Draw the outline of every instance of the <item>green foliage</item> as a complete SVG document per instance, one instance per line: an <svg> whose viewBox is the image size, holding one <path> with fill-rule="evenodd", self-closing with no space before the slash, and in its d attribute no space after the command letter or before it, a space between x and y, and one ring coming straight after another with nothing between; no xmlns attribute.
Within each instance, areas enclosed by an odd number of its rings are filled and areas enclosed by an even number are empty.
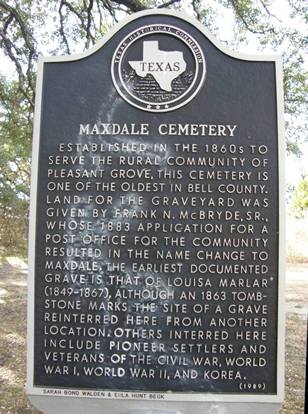
<svg viewBox="0 0 308 414"><path fill-rule="evenodd" d="M32 128L31 115L31 110L25 101L17 82L6 82L1 78L0 95L3 100L0 109L0 128L1 132L0 141L0 244L12 250L24 251L27 229L27 223L30 177L30 155Z"/></svg>
<svg viewBox="0 0 308 414"><path fill-rule="evenodd" d="M298 185L294 192L292 202L292 208L296 217L300 218L303 217L308 210L308 175L304 176Z"/></svg>

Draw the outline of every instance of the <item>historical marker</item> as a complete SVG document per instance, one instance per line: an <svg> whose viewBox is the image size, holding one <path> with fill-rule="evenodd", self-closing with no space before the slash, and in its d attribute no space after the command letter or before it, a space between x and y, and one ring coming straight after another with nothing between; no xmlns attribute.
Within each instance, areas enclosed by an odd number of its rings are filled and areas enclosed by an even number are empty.
<svg viewBox="0 0 308 414"><path fill-rule="evenodd" d="M281 402L283 378L282 285L281 208L283 203L281 178L282 140L282 101L280 60L276 57L241 56L227 51L207 34L203 26L178 14L153 11L134 15L113 31L94 49L81 56L43 59L39 69L33 160L30 256L28 390L30 395L110 398L130 400L272 402Z"/></svg>

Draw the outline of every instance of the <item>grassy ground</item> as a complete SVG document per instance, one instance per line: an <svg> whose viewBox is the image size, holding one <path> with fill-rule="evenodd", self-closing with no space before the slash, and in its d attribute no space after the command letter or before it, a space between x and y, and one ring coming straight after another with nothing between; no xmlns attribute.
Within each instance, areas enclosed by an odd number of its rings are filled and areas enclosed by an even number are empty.
<svg viewBox="0 0 308 414"><path fill-rule="evenodd" d="M305 351L305 337L304 333L306 330L306 322L296 314L289 314L287 320L286 343L286 381L285 385L286 397L282 412L285 414L299 414L304 413L304 392L305 370L304 349Z"/></svg>
<svg viewBox="0 0 308 414"><path fill-rule="evenodd" d="M0 259L0 313L1 317L0 328L0 414L23 414L38 413L38 411L30 405L25 394L24 389L26 366L26 300L27 270L25 263L19 259L10 257ZM289 267L286 288L287 310L286 337L286 400L282 412L284 414L304 414L304 382L306 326L308 287L308 266L301 265Z"/></svg>
<svg viewBox="0 0 308 414"><path fill-rule="evenodd" d="M26 298L27 282L26 284L27 271L25 263L21 260L13 257L2 259L2 264L0 267L0 313L1 317L0 336L0 414L25 414L39 412L32 408L26 397L24 390L26 366Z"/></svg>
<svg viewBox="0 0 308 414"><path fill-rule="evenodd" d="M307 230L308 226L308 213L305 218L295 219L289 216L286 222L286 246L288 254L288 262L297 264L300 263L308 263L308 234Z"/></svg>
<svg viewBox="0 0 308 414"><path fill-rule="evenodd" d="M288 268L286 283L286 316L287 320L286 329L286 397L283 414L299 414L304 413L304 394L305 372L305 356L307 329L308 299L308 265L293 265Z"/></svg>

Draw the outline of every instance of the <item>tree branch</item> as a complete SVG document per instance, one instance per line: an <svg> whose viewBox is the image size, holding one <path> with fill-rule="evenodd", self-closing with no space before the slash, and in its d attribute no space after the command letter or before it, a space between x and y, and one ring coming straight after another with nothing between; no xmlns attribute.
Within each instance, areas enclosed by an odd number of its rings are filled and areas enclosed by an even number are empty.
<svg viewBox="0 0 308 414"><path fill-rule="evenodd" d="M158 9L162 8L166 8L172 5L181 1L182 0L171 0L167 2L157 6Z"/></svg>
<svg viewBox="0 0 308 414"><path fill-rule="evenodd" d="M115 3L120 5L124 5L126 7L132 12L136 12L148 9L149 8L145 6L138 0L111 0Z"/></svg>
<svg viewBox="0 0 308 414"><path fill-rule="evenodd" d="M87 40L86 44L86 48L88 48L90 44L90 42L91 40L93 44L95 42L95 38L92 36L91 32L92 14L91 14L93 7L93 0L89 0L89 4L87 8L86 7L87 15L86 34Z"/></svg>
<svg viewBox="0 0 308 414"><path fill-rule="evenodd" d="M84 28L85 28L84 21L82 15L79 13L78 12L72 5L65 0L62 0L63 4L64 5L74 14L78 17L83 27Z"/></svg>
<svg viewBox="0 0 308 414"><path fill-rule="evenodd" d="M25 76L23 72L22 67L19 61L15 55L13 51L14 49L14 45L3 31L0 31L0 36L2 39L3 44L4 42L6 52L9 57L14 64L16 68L18 76L19 82L19 89L23 95L29 103L32 109L34 108L34 99L28 94L26 85L25 84Z"/></svg>
<svg viewBox="0 0 308 414"><path fill-rule="evenodd" d="M240 19L244 25L247 30L254 34L261 34L263 35L270 32L273 33L275 33L275 31L272 27L268 29L261 30L257 30L251 27L251 26L247 21L240 9L237 0L231 0L231 3L237 15Z"/></svg>
<svg viewBox="0 0 308 414"><path fill-rule="evenodd" d="M34 47L35 42L33 38L31 33L28 31L26 26L17 9L14 8L10 6L6 3L4 1L0 0L0 7L10 13L10 15L14 17L18 23L21 30L22 35L28 49L32 55L33 56L37 57L35 46Z"/></svg>
<svg viewBox="0 0 308 414"><path fill-rule="evenodd" d="M62 41L64 44L65 45L67 54L71 54L69 44L65 33L64 26L64 18L62 12L62 8L64 5L63 0L61 0L60 3L59 9L58 10L60 22L60 29L59 29L61 37L62 37Z"/></svg>
<svg viewBox="0 0 308 414"><path fill-rule="evenodd" d="M33 109L34 105L34 96L35 92L32 69L33 69L33 62L37 56L35 45L35 42L31 33L21 15L19 10L9 5L5 1L0 0L0 9L8 13L8 17L4 22L3 26L0 32L1 42L4 47L6 53L15 65L19 81L19 88L22 93ZM25 43L25 50L16 46L15 42L11 41L7 33L8 29L14 20L16 22L21 33L21 37ZM26 70L22 68L25 60L26 60ZM19 56L23 56L24 60L23 59Z"/></svg>
<svg viewBox="0 0 308 414"><path fill-rule="evenodd" d="M8 28L10 24L13 20L13 17L11 13L8 17L8 18L5 22L3 27L3 31L6 33Z"/></svg>
<svg viewBox="0 0 308 414"><path fill-rule="evenodd" d="M199 11L199 6L200 0L192 0L192 5L193 9L196 14L197 19L200 21L202 21L202 17ZM198 6L197 4L198 2Z"/></svg>
<svg viewBox="0 0 308 414"><path fill-rule="evenodd" d="M272 14L269 10L267 6L264 2L263 0L259 0L261 4L265 10L268 15L273 18L277 20L281 23L281 20L276 16Z"/></svg>
<svg viewBox="0 0 308 414"><path fill-rule="evenodd" d="M116 17L115 8L111 6L110 0L102 0L102 2L104 6L108 11L112 17L115 21L116 22L118 22L118 19ZM101 9L99 4L99 0L97 0L97 4L100 16L100 28L102 25L102 16Z"/></svg>

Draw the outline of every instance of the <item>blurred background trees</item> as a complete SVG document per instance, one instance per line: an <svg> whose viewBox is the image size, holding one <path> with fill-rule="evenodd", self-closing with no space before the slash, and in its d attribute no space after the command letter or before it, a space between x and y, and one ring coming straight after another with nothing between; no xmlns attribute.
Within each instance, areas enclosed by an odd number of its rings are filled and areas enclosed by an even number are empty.
<svg viewBox="0 0 308 414"><path fill-rule="evenodd" d="M248 53L259 51L282 53L284 65L285 107L287 152L300 155L308 124L307 115L308 90L307 73L307 37L308 9L306 0L128 0L18 0L4 1L0 0L0 178L0 245L9 249L26 250L31 156L32 126L35 96L36 67L38 56L79 53L94 45L109 28L128 14L151 8L165 8L179 10L197 18L204 25L222 42L232 49ZM301 208L307 208L307 200Z"/></svg>
<svg viewBox="0 0 308 414"><path fill-rule="evenodd" d="M298 218L303 218L308 212L308 175L306 175L302 177L302 178L295 189L293 193L292 202L291 208L292 208L294 216Z"/></svg>

